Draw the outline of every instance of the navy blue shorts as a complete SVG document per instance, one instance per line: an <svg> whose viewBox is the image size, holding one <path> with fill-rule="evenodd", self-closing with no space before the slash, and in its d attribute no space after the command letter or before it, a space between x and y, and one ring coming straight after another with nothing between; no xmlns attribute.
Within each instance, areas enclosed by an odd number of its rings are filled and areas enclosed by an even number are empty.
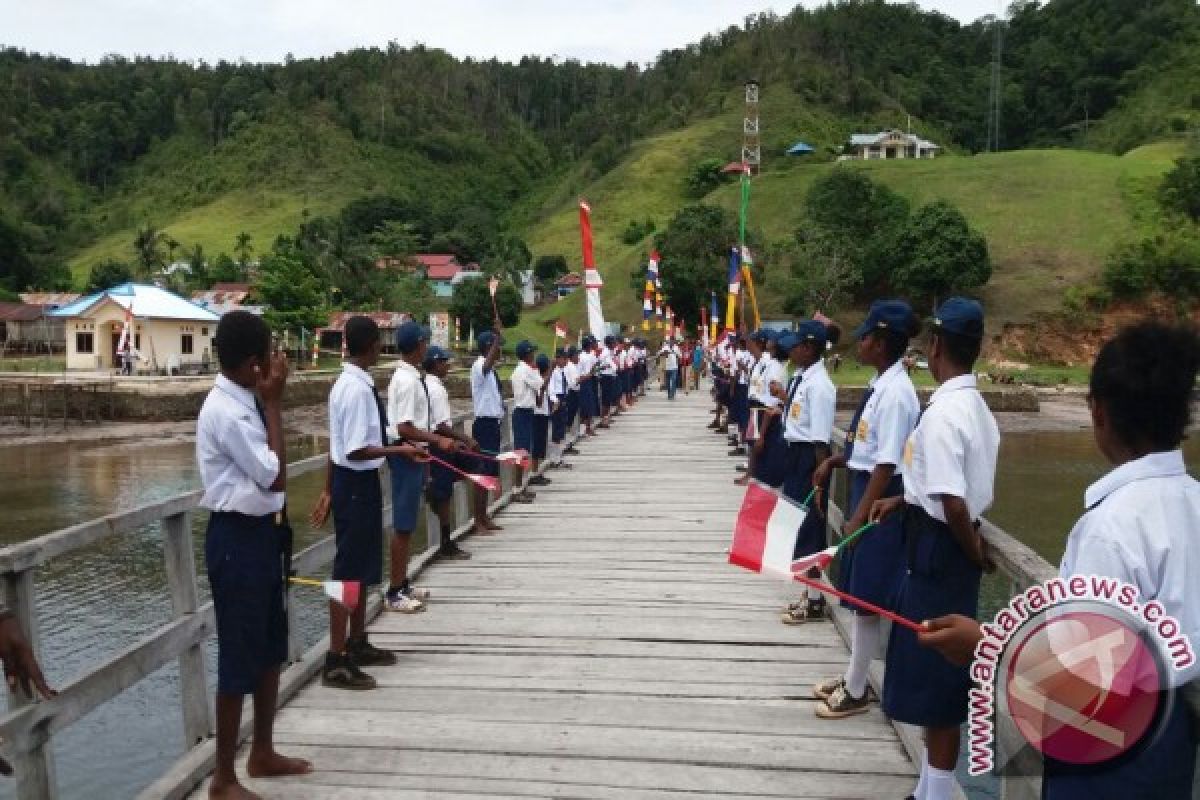
<svg viewBox="0 0 1200 800"><path fill-rule="evenodd" d="M287 619L285 610L283 564L286 537L271 517L252 517L234 513L214 512L209 517L205 546L207 570L214 605L218 646L218 668L217 693L225 695L244 695L253 693L267 672L280 667L287 660Z"/></svg>
<svg viewBox="0 0 1200 800"><path fill-rule="evenodd" d="M331 505L334 522L336 546L332 577L341 580L358 580L369 586L379 584L382 577L383 505L379 471L375 469L360 471L333 466Z"/></svg>
<svg viewBox="0 0 1200 800"><path fill-rule="evenodd" d="M537 459L542 459L546 457L549 434L550 422L550 415L545 415L535 414L533 420L533 443L531 451L532 456Z"/></svg>
<svg viewBox="0 0 1200 800"><path fill-rule="evenodd" d="M593 408L594 412L593 417L599 417L602 410L601 399L602 389L601 391L602 379L598 376L592 380Z"/></svg>
<svg viewBox="0 0 1200 800"><path fill-rule="evenodd" d="M551 414L551 441L558 444L564 441L568 425L569 413L566 402L562 402L556 411Z"/></svg>
<svg viewBox="0 0 1200 800"><path fill-rule="evenodd" d="M579 413L580 397L580 392L577 390L572 390L567 393L566 410L566 424L569 429L574 426Z"/></svg>
<svg viewBox="0 0 1200 800"><path fill-rule="evenodd" d="M514 449L522 449L532 454L534 446L534 411L530 408L517 408L513 410L512 422L513 444Z"/></svg>
<svg viewBox="0 0 1200 800"><path fill-rule="evenodd" d="M398 535L410 535L417 527L422 496L427 476L426 465L391 456L388 460L391 482L392 516L393 534Z"/></svg>
<svg viewBox="0 0 1200 800"><path fill-rule="evenodd" d="M595 395L597 379L591 378L580 383L579 398L579 411L580 417L584 420L589 420L597 416L598 410L598 405Z"/></svg>
<svg viewBox="0 0 1200 800"><path fill-rule="evenodd" d="M828 547L827 523L828 492L822 493L822 502L820 506L810 496L813 487L812 479L817 463L817 446L810 442L785 443L787 471L783 485L783 494L799 505L810 499L810 508L798 534L794 557L799 558L814 554Z"/></svg>
<svg viewBox="0 0 1200 800"><path fill-rule="evenodd" d="M839 584L844 591L881 607L890 608L894 599L905 561L902 535L903 515L893 514L843 550L839 557ZM870 472L848 469L849 497L846 514L847 520L852 515L870 479ZM901 477L895 475L882 494L884 498L902 495L903 489ZM843 601L842 606L861 614L869 614Z"/></svg>
<svg viewBox="0 0 1200 800"><path fill-rule="evenodd" d="M1124 800L1128 798L1191 798L1196 765L1197 723L1185 699L1178 690L1173 697L1163 695L1165 717L1156 735L1119 758L1105 764L1085 766L1065 765L1049 760L1045 763L1042 800Z"/></svg>
<svg viewBox="0 0 1200 800"><path fill-rule="evenodd" d="M933 518L917 506L907 505L902 516L902 533L907 569L900 579L899 588L892 607L901 615L918 622L950 614L960 614L974 619L977 613L981 569L968 559L946 524ZM883 710L892 719L923 727L957 727L967 720L970 687L969 667L952 665L933 649L921 646L911 630L894 624L889 637L884 683Z"/></svg>
<svg viewBox="0 0 1200 800"><path fill-rule="evenodd" d="M734 416L734 420L740 430L744 433L748 424L750 409L748 392L750 388L745 384L736 384L733 393L733 398L731 406L731 412Z"/></svg>
<svg viewBox="0 0 1200 800"><path fill-rule="evenodd" d="M755 462L753 477L763 483L777 489L782 486L787 475L789 463L787 445L782 435L783 426L780 417L772 417L766 429L762 434L764 438L763 450Z"/></svg>
<svg viewBox="0 0 1200 800"><path fill-rule="evenodd" d="M429 483L427 489L427 496L434 501L443 501L452 498L455 484L460 478L458 474L443 465L434 462L429 465ZM434 448L433 453L440 459L468 471L473 467L476 458L464 455L458 451L448 452Z"/></svg>
<svg viewBox="0 0 1200 800"><path fill-rule="evenodd" d="M601 408L610 408L618 403L618 383L616 375L600 375Z"/></svg>
<svg viewBox="0 0 1200 800"><path fill-rule="evenodd" d="M501 420L497 418L477 417L472 422L472 436L480 446L481 450L488 451L493 454L500 452L502 448L502 441ZM473 471L477 474L492 476L499 476L499 463L493 460L476 457Z"/></svg>

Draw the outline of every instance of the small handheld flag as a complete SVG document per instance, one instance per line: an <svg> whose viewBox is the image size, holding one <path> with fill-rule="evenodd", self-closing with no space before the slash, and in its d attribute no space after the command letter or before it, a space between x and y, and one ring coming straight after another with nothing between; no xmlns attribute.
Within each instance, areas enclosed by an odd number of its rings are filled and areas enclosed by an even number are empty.
<svg viewBox="0 0 1200 800"><path fill-rule="evenodd" d="M825 583L810 578L800 573L792 574L795 581L840 599L862 610L869 611L904 627L918 634L928 632L923 626L909 619L850 594L834 588Z"/></svg>
<svg viewBox="0 0 1200 800"><path fill-rule="evenodd" d="M566 339L569 332L567 327L564 322L555 322L554 333L556 339Z"/></svg>
<svg viewBox="0 0 1200 800"><path fill-rule="evenodd" d="M497 477L469 473L446 461L441 459L429 453L430 460L467 479L479 486L489 491L499 491L501 487Z"/></svg>
<svg viewBox="0 0 1200 800"><path fill-rule="evenodd" d="M487 459L501 463L512 464L522 469L525 469L531 466L532 462L530 453L522 449L516 449L518 450L498 452L482 450L475 454Z"/></svg>
<svg viewBox="0 0 1200 800"><path fill-rule="evenodd" d="M293 584L318 587L322 587L327 596L350 611L354 611L357 607L361 597L361 585L360 581L318 580L291 576L288 581Z"/></svg>
<svg viewBox="0 0 1200 800"><path fill-rule="evenodd" d="M490 295L494 298L496 295L500 282L498 279L493 277L489 281L488 286Z"/></svg>

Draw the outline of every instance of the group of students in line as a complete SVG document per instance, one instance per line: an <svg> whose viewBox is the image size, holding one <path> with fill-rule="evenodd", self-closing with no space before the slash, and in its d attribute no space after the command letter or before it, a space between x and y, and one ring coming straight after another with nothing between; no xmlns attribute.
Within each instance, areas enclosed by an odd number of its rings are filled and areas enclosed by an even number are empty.
<svg viewBox="0 0 1200 800"><path fill-rule="evenodd" d="M778 489L793 502L811 506L797 537L797 559L827 548L824 513L832 470L848 470L848 501L844 537L873 522L873 527L841 552L836 579L842 591L925 624L923 634L892 625L888 640L881 708L888 717L924 728L926 755L913 796L917 800L944 800L953 796L961 726L968 716L969 664L980 633L977 617L981 575L992 567L978 521L992 505L1000 437L997 424L976 384L975 368L984 338L984 309L974 300L952 297L939 307L929 327L928 367L939 386L923 409L902 359L920 324L907 302L878 300L854 334L858 360L876 370L850 421L843 454L831 452L837 392L824 367L825 353L839 337L837 327L811 319L780 336L768 331L721 339L711 351L717 406L711 428L721 435L734 424L731 455L748 455L747 476ZM1094 574L1116 578L1138 587L1144 601L1158 600L1194 643L1200 643L1200 485L1187 474L1181 448L1190 420L1191 397L1200 361L1200 341L1194 328L1147 321L1123 330L1100 350L1091 375L1088 400L1098 447L1115 469L1087 490L1084 515L1068 536L1061 575ZM1083 766L1046 761L1044 779L1045 798L1192 797L1198 728L1195 713L1184 700L1200 673L1196 666L1174 674L1165 694L1166 713L1157 733L1112 763ZM866 712L873 698L866 676L881 640L880 617L843 602L853 613L850 662L845 672L813 686L817 717L835 720ZM822 593L809 588L801 599L783 610L782 621L795 626L828 618Z"/></svg>
<svg viewBox="0 0 1200 800"><path fill-rule="evenodd" d="M221 371L198 417L196 453L205 490L200 506L210 511L206 542L207 565L217 624L218 656L216 766L209 793L212 798L256 798L238 782L234 765L244 695L254 696L254 735L246 770L253 778L310 773L310 762L277 754L273 744L273 723L280 670L287 657L287 584L293 537L286 513L286 454L281 403L288 373L286 357L272 350L270 331L259 317L237 310L221 317L214 340ZM424 612L431 594L408 579L410 543L424 498L435 512L441 528L439 558L465 560L471 557L451 536L451 499L461 474L499 475L505 408L498 367L503 340L493 331L480 334L470 374L474 418L470 434L455 429L446 383L452 355L429 343L430 330L410 320L396 329L394 345L400 356L384 397L379 395L371 372L384 350L381 331L369 316L353 316L344 325L346 360L328 398L330 452L324 487L309 517L316 528L333 516L335 539L332 579L359 582L364 588L384 584L383 467L386 463L392 505L384 609L409 614ZM576 453L575 441L608 426L646 392L646 342L584 336L579 347L557 348L552 361L527 340L516 344L517 364L512 374L512 448L530 453L532 465L520 473L511 499L528 503L535 497L530 487L550 484L539 467L569 468L564 455ZM396 664L395 653L374 646L366 637L366 601L351 610L329 601L330 644L320 676L324 686L365 692L377 684L364 668ZM475 486L473 533L486 536L502 529L489 514L489 492Z"/></svg>

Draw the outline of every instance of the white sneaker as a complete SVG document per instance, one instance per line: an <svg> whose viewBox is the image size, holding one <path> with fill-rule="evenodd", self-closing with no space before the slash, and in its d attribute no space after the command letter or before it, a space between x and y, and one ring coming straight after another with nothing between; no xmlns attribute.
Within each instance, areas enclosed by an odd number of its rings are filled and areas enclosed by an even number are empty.
<svg viewBox="0 0 1200 800"><path fill-rule="evenodd" d="M386 610L393 612L411 614L418 613L424 611L426 607L423 602L410 594L397 591L385 593L383 601Z"/></svg>

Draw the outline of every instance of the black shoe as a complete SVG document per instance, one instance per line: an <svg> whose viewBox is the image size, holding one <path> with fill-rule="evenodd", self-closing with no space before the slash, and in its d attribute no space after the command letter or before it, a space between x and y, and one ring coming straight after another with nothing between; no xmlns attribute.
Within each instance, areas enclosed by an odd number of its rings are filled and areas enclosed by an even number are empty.
<svg viewBox="0 0 1200 800"><path fill-rule="evenodd" d="M361 639L351 639L347 641L346 653L357 667L384 666L396 665L397 658L394 652L377 648L368 641L364 635Z"/></svg>
<svg viewBox="0 0 1200 800"><path fill-rule="evenodd" d="M743 464L735 465L735 471L744 473L748 469L747 465Z"/></svg>
<svg viewBox="0 0 1200 800"><path fill-rule="evenodd" d="M564 453L567 454L578 455L579 451L575 447L573 444L565 449Z"/></svg>
<svg viewBox="0 0 1200 800"><path fill-rule="evenodd" d="M450 541L439 548L439 558L450 560L468 560L472 557L469 552L459 547L457 543Z"/></svg>
<svg viewBox="0 0 1200 800"><path fill-rule="evenodd" d="M375 679L358 668L350 656L343 654L336 654L331 652L327 654L321 680L323 686L331 688L359 691L376 689L377 684Z"/></svg>
<svg viewBox="0 0 1200 800"><path fill-rule="evenodd" d="M550 485L552 482L551 480L542 475L535 475L528 481L529 485L540 486Z"/></svg>
<svg viewBox="0 0 1200 800"><path fill-rule="evenodd" d="M745 456L746 454L746 450L740 447L736 447L729 451L728 455L732 457Z"/></svg>

